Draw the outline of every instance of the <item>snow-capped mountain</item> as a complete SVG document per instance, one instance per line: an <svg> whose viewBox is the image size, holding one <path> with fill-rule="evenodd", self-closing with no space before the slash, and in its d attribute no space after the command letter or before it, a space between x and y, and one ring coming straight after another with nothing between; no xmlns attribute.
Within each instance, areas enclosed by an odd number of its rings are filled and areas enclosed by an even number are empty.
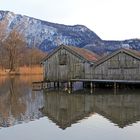
<svg viewBox="0 0 140 140"><path fill-rule="evenodd" d="M28 47L32 47L34 43L36 47L42 50L49 51L54 48L61 44L79 46L77 47L82 47L93 42L93 40L97 40L97 41L101 40L95 33L86 27L82 25L67 26L65 25L52 23L45 21L44 21L29 17L16 14L13 13L8 11L0 11L0 21L8 20L7 28L9 32L16 27L19 26L19 31L22 32L26 39L28 46Z"/></svg>
<svg viewBox="0 0 140 140"><path fill-rule="evenodd" d="M99 54L110 53L117 50L117 49L124 48L128 48L138 50L140 50L140 40L138 39L128 39L130 40L116 41L107 41L103 40L99 41L96 41L90 44L85 45L84 48L85 48L92 51L97 53Z"/></svg>
<svg viewBox="0 0 140 140"><path fill-rule="evenodd" d="M16 27L18 27L18 30L23 33L24 36L26 40L28 47L32 47L34 46L44 51L50 51L61 44L77 46L78 47L83 47L99 54L108 53L120 48L131 48L135 49L140 50L140 40L138 39L133 39L121 41L107 41L100 39L100 37L95 33L86 27L82 25L77 25L71 26L53 23L41 20L26 16L24 16L17 14L12 13L14 12L4 11L0 11L0 22L4 21L8 21L7 28L7 33L9 32Z"/></svg>

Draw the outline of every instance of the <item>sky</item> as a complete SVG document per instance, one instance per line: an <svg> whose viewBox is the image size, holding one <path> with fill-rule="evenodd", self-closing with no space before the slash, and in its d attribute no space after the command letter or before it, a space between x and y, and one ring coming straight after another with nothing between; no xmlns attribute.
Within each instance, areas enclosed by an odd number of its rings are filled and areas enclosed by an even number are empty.
<svg viewBox="0 0 140 140"><path fill-rule="evenodd" d="M6 10L11 11L17 14L20 14L29 16L48 21L56 23L59 23L69 25L81 24L86 26L93 31L104 40L121 40L133 38L140 38L140 0L0 0L0 10Z"/></svg>

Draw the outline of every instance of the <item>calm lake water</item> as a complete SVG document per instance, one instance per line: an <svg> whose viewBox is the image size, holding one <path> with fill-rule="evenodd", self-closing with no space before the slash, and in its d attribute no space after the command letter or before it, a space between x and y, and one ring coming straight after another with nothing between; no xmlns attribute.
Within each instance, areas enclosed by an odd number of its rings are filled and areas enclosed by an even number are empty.
<svg viewBox="0 0 140 140"><path fill-rule="evenodd" d="M64 90L38 91L32 91L32 81L39 81L41 78L41 76L22 76L18 77L1 77L0 80L0 139L3 140L140 140L140 90L128 89L123 90L114 92L112 89L99 89L95 90L92 94L87 90L76 91L72 93L68 93L68 92Z"/></svg>

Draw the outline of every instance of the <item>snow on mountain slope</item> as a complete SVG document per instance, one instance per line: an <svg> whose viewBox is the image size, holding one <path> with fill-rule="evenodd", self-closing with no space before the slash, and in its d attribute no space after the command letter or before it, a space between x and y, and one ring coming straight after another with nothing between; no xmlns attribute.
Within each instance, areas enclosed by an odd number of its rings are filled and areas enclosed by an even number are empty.
<svg viewBox="0 0 140 140"><path fill-rule="evenodd" d="M70 26L59 24L52 23L29 17L15 14L11 12L7 11L0 11L0 21L8 20L8 24L7 28L9 32L16 27L19 26L18 29L21 33L22 32L26 39L28 46L28 47L32 47L34 43L35 44L37 48L38 48L45 51L49 51L61 44L79 46L77 47L82 47L90 43L92 43L93 40L97 40L99 41L100 39L95 33L86 27L82 25L78 25Z"/></svg>

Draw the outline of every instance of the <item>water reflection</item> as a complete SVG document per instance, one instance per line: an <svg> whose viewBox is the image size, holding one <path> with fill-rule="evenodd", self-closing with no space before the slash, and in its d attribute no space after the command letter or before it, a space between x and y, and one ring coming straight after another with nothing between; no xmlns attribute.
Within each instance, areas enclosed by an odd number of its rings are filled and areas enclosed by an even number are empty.
<svg viewBox="0 0 140 140"><path fill-rule="evenodd" d="M5 77L1 78L0 83L0 127L7 127L15 125L20 123L27 122L46 116L53 122L62 129L65 129L75 123L80 123L80 121L88 117L97 113L103 116L111 122L118 126L118 127L122 128L137 122L140 121L140 97L139 90L134 90L128 91L128 90L116 92L118 93L112 95L113 91L101 90L97 90L92 94L90 94L90 91L79 91L69 94L64 91L32 91L32 81L38 81L41 77L27 77Z"/></svg>
<svg viewBox="0 0 140 140"><path fill-rule="evenodd" d="M139 107L140 101L140 94L134 94L133 92L129 94L124 93L126 92L126 91L120 94L120 92L118 95L110 94L97 93L93 95L94 94L88 94L89 92L82 94L77 93L75 94L67 94L63 92L61 92L51 91L49 94L48 91L45 95L45 105L42 109L42 112L61 128L64 129L70 126L78 121L96 113L97 113L103 116L111 121L121 128L126 127L126 126L134 123L140 120L140 105Z"/></svg>
<svg viewBox="0 0 140 140"><path fill-rule="evenodd" d="M38 109L43 106L44 101L43 100L44 98L42 93L40 92L33 92L31 89L31 77L26 81L21 79L24 77L6 77L3 80L3 82L0 82L0 126L3 127L7 127L24 122L28 122L35 119L39 118L43 115L42 114ZM23 78L27 79L26 78L26 77Z"/></svg>

